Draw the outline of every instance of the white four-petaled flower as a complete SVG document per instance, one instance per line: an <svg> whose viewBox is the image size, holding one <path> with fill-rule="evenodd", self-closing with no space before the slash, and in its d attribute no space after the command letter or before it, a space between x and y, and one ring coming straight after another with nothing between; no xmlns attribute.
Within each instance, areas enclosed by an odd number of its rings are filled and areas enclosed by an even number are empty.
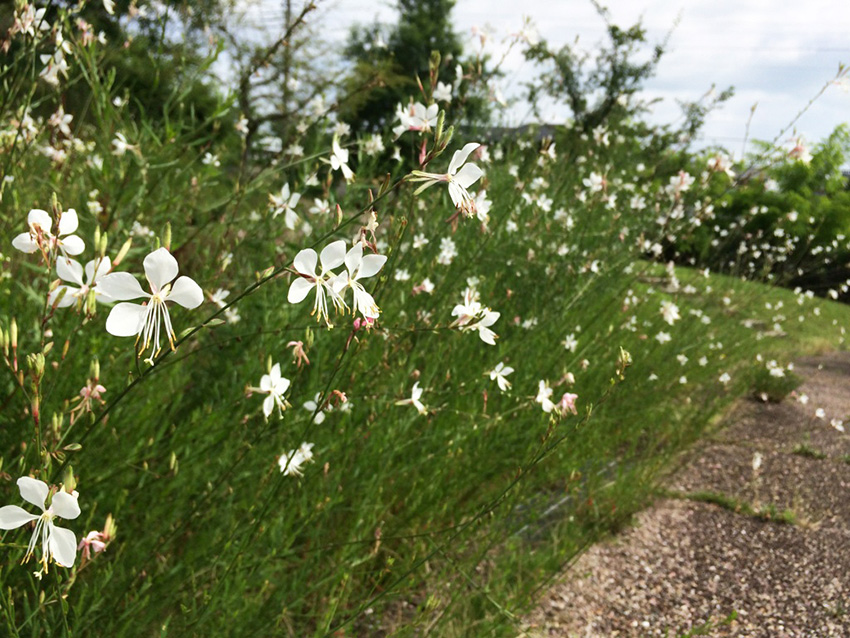
<svg viewBox="0 0 850 638"><path fill-rule="evenodd" d="M63 259L57 260L56 268L59 278L77 286L60 285L50 293L48 300L51 306L62 293L56 307L62 308L70 306L80 301L84 304L90 291L94 292L95 300L99 302L109 302L113 300L99 288L98 283L111 269L111 261L109 257L90 261L84 266L72 259Z"/></svg>
<svg viewBox="0 0 850 638"><path fill-rule="evenodd" d="M29 231L18 235L12 240L12 245L19 250L26 253L33 253L41 248L45 250L49 250L55 247L64 256L81 254L85 249L85 243L81 238L73 234L78 228L78 217L75 209L70 209L60 214L57 235L52 234L53 219L46 211L39 209L31 209L27 218Z"/></svg>
<svg viewBox="0 0 850 638"><path fill-rule="evenodd" d="M415 191L415 195L438 182L447 182L449 194L456 208L468 217L476 214L475 199L468 193L468 188L485 174L475 163L465 163L471 153L479 147L479 143L468 143L462 149L455 151L449 165L447 173L443 174L430 173L419 171L412 171L411 181L418 181L425 182Z"/></svg>
<svg viewBox="0 0 850 638"><path fill-rule="evenodd" d="M380 311L371 294L366 291L359 280L371 277L379 272L387 260L386 256L372 254L364 256L362 243L358 242L346 254L344 259L346 271L337 276L333 285L335 292L342 296L346 288L351 288L354 300L353 307L366 318L373 319L378 318Z"/></svg>
<svg viewBox="0 0 850 638"><path fill-rule="evenodd" d="M143 340L139 353L143 352L154 343L153 357L160 352L161 322L165 323L166 336L172 348L176 339L166 302L171 301L189 309L199 306L204 298L202 290L196 282L187 276L181 276L175 280L179 271L177 260L163 247L151 253L143 261L145 273L152 293L145 292L135 277L127 272L110 273L98 281L100 290L115 300L122 302L113 307L106 321L106 329L112 335L121 337L138 336ZM147 298L145 304L129 303L125 300Z"/></svg>
<svg viewBox="0 0 850 638"><path fill-rule="evenodd" d="M28 560L33 553L40 537L42 546L41 562L46 573L50 557L59 565L66 567L72 567L75 561L77 548L76 538L73 531L56 526L53 521L57 516L66 519L76 519L81 512L76 497L64 491L60 491L54 494L50 506L46 507L49 491L48 485L42 481L28 477L20 477L17 482L22 498L42 510L42 514L32 514L14 504L0 508L0 529L7 530L15 529L33 521L37 522L24 559Z"/></svg>
<svg viewBox="0 0 850 638"><path fill-rule="evenodd" d="M291 284L288 293L288 302L295 304L304 300L311 290L315 290L316 296L312 314L317 314L317 320L324 320L330 326L327 307L327 296L338 310L345 308L345 304L340 295L335 291L334 286L337 276L332 270L345 262L346 255L345 242L341 240L331 243L323 249L320 256L311 248L300 251L293 260L293 268L299 276ZM316 266L321 262L321 272L317 275Z"/></svg>
<svg viewBox="0 0 850 638"><path fill-rule="evenodd" d="M281 376L280 364L276 363L271 369L269 374L263 375L260 382L260 391L268 394L263 403L263 412L267 420L273 411L276 404L281 416L286 407L286 402L284 396L290 385L290 380Z"/></svg>

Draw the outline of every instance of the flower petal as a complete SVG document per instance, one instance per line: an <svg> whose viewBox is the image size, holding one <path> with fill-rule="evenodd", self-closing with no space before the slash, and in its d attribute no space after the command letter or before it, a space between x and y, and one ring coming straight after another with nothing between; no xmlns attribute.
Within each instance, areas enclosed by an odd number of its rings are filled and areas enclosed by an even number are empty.
<svg viewBox="0 0 850 638"><path fill-rule="evenodd" d="M95 284L111 270L111 261L108 256L104 256L102 259L88 261L85 267L85 273L87 282L91 285Z"/></svg>
<svg viewBox="0 0 850 638"><path fill-rule="evenodd" d="M125 302L122 302L113 307L106 321L106 331L115 336L124 337L138 335L144 324L144 317L147 309L143 305Z"/></svg>
<svg viewBox="0 0 850 638"><path fill-rule="evenodd" d="M454 175L467 159L470 153L472 152L480 146L480 143L471 143L466 144L461 150L455 151L448 168L448 174Z"/></svg>
<svg viewBox="0 0 850 638"><path fill-rule="evenodd" d="M72 283L76 283L79 287L83 287L83 266L78 262L71 259L63 259L57 259L56 268L58 276L64 281Z"/></svg>
<svg viewBox="0 0 850 638"><path fill-rule="evenodd" d="M75 256L81 254L85 249L85 242L79 237L75 235L70 235L61 239L60 243L66 254Z"/></svg>
<svg viewBox="0 0 850 638"><path fill-rule="evenodd" d="M31 209L27 218L27 222L30 227L39 226L45 233L49 233L52 227L52 218L47 212L41 209Z"/></svg>
<svg viewBox="0 0 850 638"><path fill-rule="evenodd" d="M175 279L179 271L179 268L176 260L165 247L162 247L146 256L143 263L146 276L152 288L153 292L158 292L168 283Z"/></svg>
<svg viewBox="0 0 850 638"><path fill-rule="evenodd" d="M39 515L34 515L19 507L14 505L11 505L0 508L0 529L7 530L15 529L31 521L39 519Z"/></svg>
<svg viewBox="0 0 850 638"><path fill-rule="evenodd" d="M58 233L60 236L74 233L77 229L79 224L77 212L72 208L60 214L58 228Z"/></svg>
<svg viewBox="0 0 850 638"><path fill-rule="evenodd" d="M22 498L28 502L39 507L43 512L45 508L45 504L49 491L48 485L43 481L29 477L20 477L17 482Z"/></svg>
<svg viewBox="0 0 850 638"><path fill-rule="evenodd" d="M75 519L80 515L81 511L76 497L64 491L59 491L54 496L52 500L51 507L56 515L64 519Z"/></svg>
<svg viewBox="0 0 850 638"><path fill-rule="evenodd" d="M115 272L104 276L98 283L98 289L112 298L117 301L122 301L140 298L141 297L150 297L150 295L144 291L135 277L129 273L125 272Z"/></svg>
<svg viewBox="0 0 850 638"><path fill-rule="evenodd" d="M56 526L52 523L48 523L48 528L49 532L48 541L49 550L56 563L67 568L73 567L76 557L77 543L75 534L70 530Z"/></svg>
<svg viewBox="0 0 850 638"><path fill-rule="evenodd" d="M379 272L387 260L387 257L383 255L375 255L374 254L363 257L359 273L358 272L357 279L370 278Z"/></svg>
<svg viewBox="0 0 850 638"><path fill-rule="evenodd" d="M31 254L38 250L38 245L29 232L18 234L12 241L13 247L25 253Z"/></svg>
<svg viewBox="0 0 850 638"><path fill-rule="evenodd" d="M292 283L289 289L287 299L289 303L297 304L304 300L309 293L314 287L313 283L301 277L297 277Z"/></svg>
<svg viewBox="0 0 850 638"><path fill-rule="evenodd" d="M455 177L455 181L465 189L467 189L485 174L476 164L465 164Z"/></svg>
<svg viewBox="0 0 850 638"><path fill-rule="evenodd" d="M59 285L57 289L51 292L48 297L48 303L52 306L64 289L64 294L56 307L59 308L63 308L68 307L74 304L76 300L74 293L79 291L79 289L63 285Z"/></svg>
<svg viewBox="0 0 850 638"><path fill-rule="evenodd" d="M274 408L275 402L274 398L271 394L265 398L263 402L263 412L266 418L271 414Z"/></svg>
<svg viewBox="0 0 850 638"><path fill-rule="evenodd" d="M318 261L318 257L316 252L312 249L308 248L300 251L295 257L293 261L293 267L297 272L315 277L316 275L315 269Z"/></svg>
<svg viewBox="0 0 850 638"><path fill-rule="evenodd" d="M363 256L363 248L362 243L358 241L346 254L344 260L348 272L353 276L355 275L361 263Z"/></svg>
<svg viewBox="0 0 850 638"><path fill-rule="evenodd" d="M204 298L202 289L194 280L187 276L180 276L174 284L167 298L170 301L172 301L186 308L191 309L195 308L203 302Z"/></svg>
<svg viewBox="0 0 850 638"><path fill-rule="evenodd" d="M338 240L328 245L322 250L320 258L322 268L326 271L332 270L344 263L346 254L346 243L342 240Z"/></svg>

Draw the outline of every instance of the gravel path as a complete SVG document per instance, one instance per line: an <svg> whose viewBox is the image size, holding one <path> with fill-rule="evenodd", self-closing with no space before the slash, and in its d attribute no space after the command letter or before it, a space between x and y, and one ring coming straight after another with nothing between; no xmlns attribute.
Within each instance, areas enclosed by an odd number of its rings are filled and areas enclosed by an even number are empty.
<svg viewBox="0 0 850 638"><path fill-rule="evenodd" d="M806 405L790 398L779 404L744 402L730 420L731 425L697 447L679 472L666 483L672 497L660 501L637 517L636 525L613 539L588 549L527 620L525 635L530 638L559 637L670 636L697 635L749 637L850 637L850 437L829 424L833 418L844 421L850 433L850 353L837 353L799 362L795 371L806 381L798 391L810 397ZM753 472L754 454L762 455L761 468ZM824 419L814 417L817 407L825 411Z"/></svg>

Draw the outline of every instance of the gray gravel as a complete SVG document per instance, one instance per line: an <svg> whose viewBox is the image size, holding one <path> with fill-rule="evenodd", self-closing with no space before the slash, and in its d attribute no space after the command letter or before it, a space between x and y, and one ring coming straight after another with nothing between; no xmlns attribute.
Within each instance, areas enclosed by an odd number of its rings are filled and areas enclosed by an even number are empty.
<svg viewBox="0 0 850 638"><path fill-rule="evenodd" d="M663 500L638 516L635 527L587 551L526 620L524 636L534 637L680 636L703 626L703 635L753 637L850 637L850 456L850 437L829 425L832 418L843 419L850 433L850 353L838 353L799 362L796 371L806 381L799 391L809 396L807 405L790 398L778 405L744 401L729 421L729 426L695 448L666 486L682 495L705 491L745 503L756 511L769 506L790 512L794 525L768 521L712 504L687 499ZM756 451L764 457L760 470L754 474L752 463ZM801 444L825 458L813 458L799 454ZM816 408L823 408L826 419L814 418Z"/></svg>

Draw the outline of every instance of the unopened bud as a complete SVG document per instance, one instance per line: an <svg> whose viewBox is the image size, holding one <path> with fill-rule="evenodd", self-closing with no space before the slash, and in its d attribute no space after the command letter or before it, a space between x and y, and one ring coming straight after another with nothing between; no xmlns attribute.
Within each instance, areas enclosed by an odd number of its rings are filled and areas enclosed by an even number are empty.
<svg viewBox="0 0 850 638"><path fill-rule="evenodd" d="M445 110L441 109L439 112L435 130L435 145L439 145L441 140L445 121Z"/></svg>
<svg viewBox="0 0 850 638"><path fill-rule="evenodd" d="M12 349L17 349L17 343L18 333L16 321L14 316L11 321L9 335L10 333L10 341Z"/></svg>
<svg viewBox="0 0 850 638"><path fill-rule="evenodd" d="M113 267L118 266L120 263L126 256L130 249L132 245L132 239L128 238L122 246L112 263Z"/></svg>
<svg viewBox="0 0 850 638"><path fill-rule="evenodd" d="M163 234L162 240L162 244L170 253L171 249L172 231L170 222L166 222L165 228Z"/></svg>
<svg viewBox="0 0 850 638"><path fill-rule="evenodd" d="M103 233L101 237L98 245L97 241L95 245L97 246L99 255L101 259L105 256L107 248L108 242L108 233Z"/></svg>

